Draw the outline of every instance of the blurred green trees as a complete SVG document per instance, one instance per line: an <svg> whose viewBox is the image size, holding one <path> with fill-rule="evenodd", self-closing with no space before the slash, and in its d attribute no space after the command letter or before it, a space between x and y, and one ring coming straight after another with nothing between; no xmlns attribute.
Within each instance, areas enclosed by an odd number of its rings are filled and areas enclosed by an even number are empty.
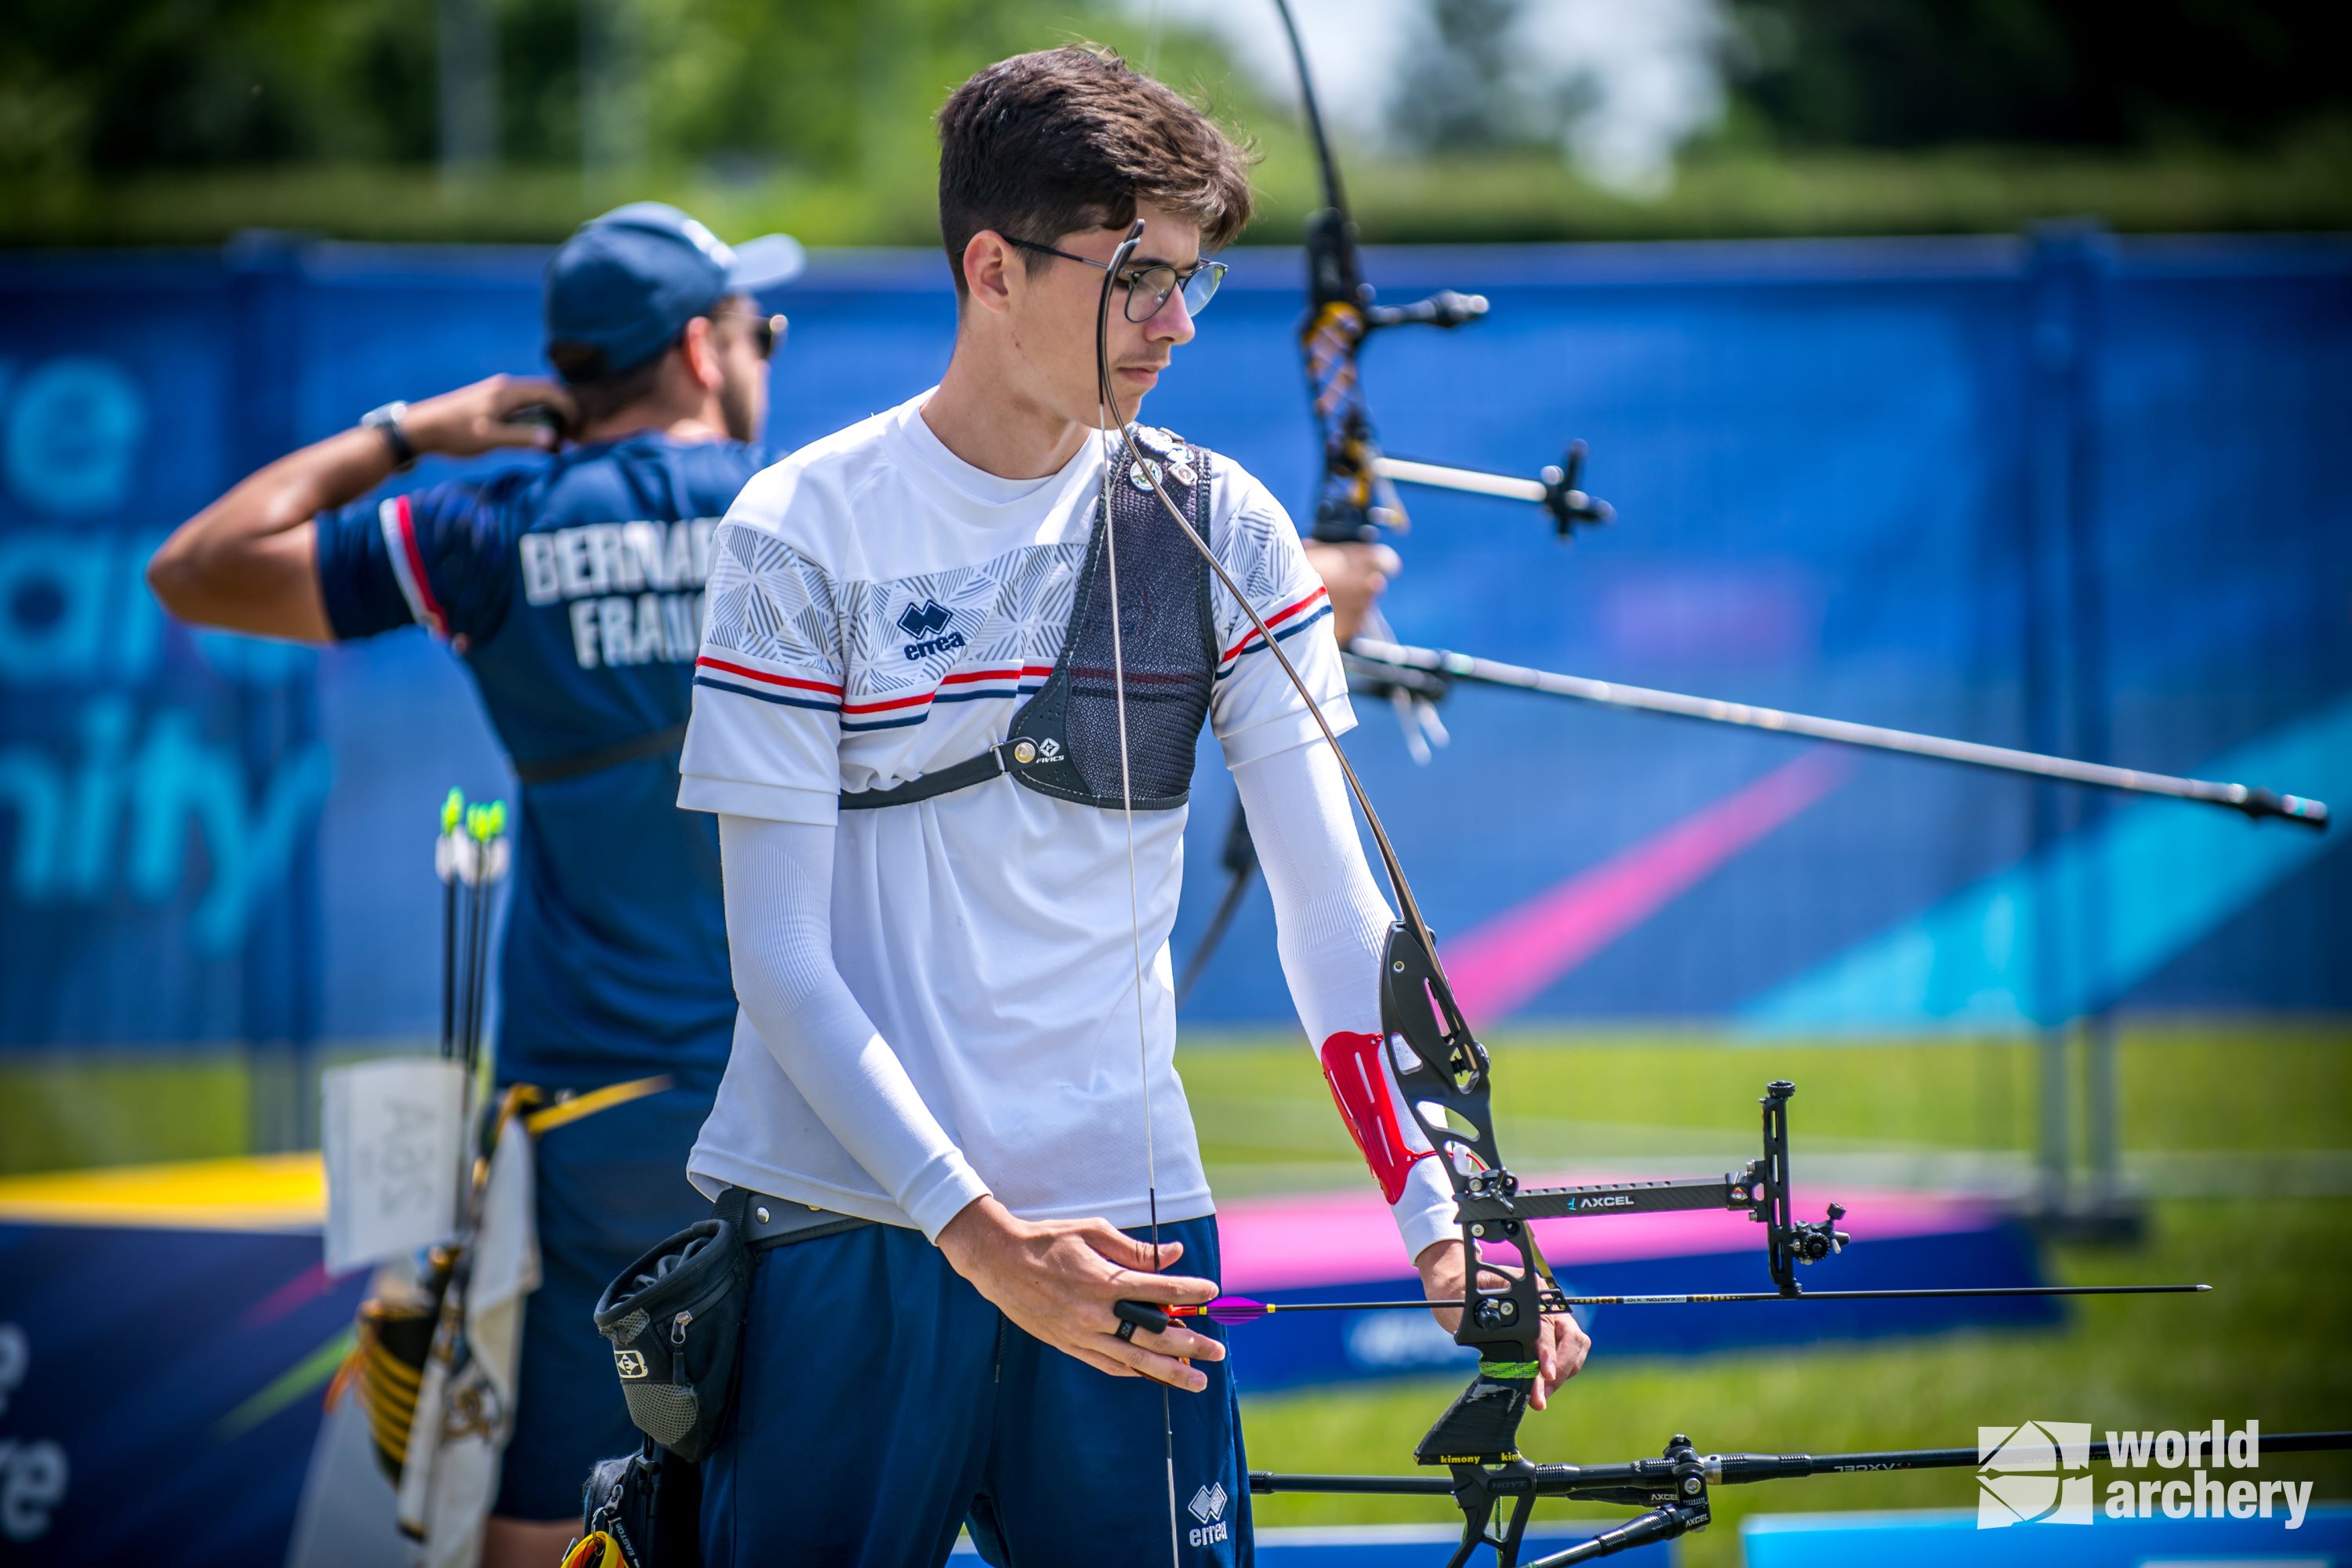
<svg viewBox="0 0 2352 1568"><path fill-rule="evenodd" d="M134 0L110 8L36 0L0 32L0 167L13 173L84 171L99 174L325 162L428 163L436 156L440 88L436 44L446 30L471 33L488 68L478 79L495 104L493 142L503 161L530 167L595 160L601 144L626 162L668 167L878 169L929 143L928 116L951 86L982 64L1024 49L1143 30L1121 11L1082 0ZM1162 65L1223 68L1212 53L1164 33L1151 41Z"/></svg>
<svg viewBox="0 0 2352 1568"><path fill-rule="evenodd" d="M1288 75L1267 5L1266 59L1244 63L1156 0L26 0L0 30L0 246L215 241L243 226L275 226L372 239L546 240L619 200L665 195L736 233L782 226L818 244L929 244L934 232L932 112L971 70L1010 53L1084 38L1108 43L1198 98L1264 151L1257 241L1290 241L1315 196L1315 169L1290 108L1264 86ZM1511 68L1563 0L1407 0L1402 75L1375 89L1388 152L1341 137L1351 194L1372 239L1508 240L2004 230L2057 214L2091 213L2123 229L2352 227L2352 127L2311 0L2255 6L2167 0L2126 9L2043 0L1687 0L1712 26L1729 110L1654 188L1601 190L1578 175L1561 152L1561 124L1595 109L1575 86L1536 102Z"/></svg>
<svg viewBox="0 0 2352 1568"><path fill-rule="evenodd" d="M1729 0L1728 69L1742 109L1782 144L1887 149L1981 143L2138 147L2187 143L2259 147L2347 113L2341 47L2324 44L2346 12L2327 0L2142 0L2131 6L2011 0Z"/></svg>
<svg viewBox="0 0 2352 1568"><path fill-rule="evenodd" d="M1288 111L1268 109L1217 49L1199 36L1097 0L131 0L114 11L35 0L22 26L0 30L0 245L210 240L246 226L290 227L355 238L538 239L557 237L593 211L646 195L677 198L728 231L782 224L823 243L927 243L935 232L933 113L950 89L981 66L1023 50L1087 40L1111 45L1186 90L1245 136Z"/></svg>

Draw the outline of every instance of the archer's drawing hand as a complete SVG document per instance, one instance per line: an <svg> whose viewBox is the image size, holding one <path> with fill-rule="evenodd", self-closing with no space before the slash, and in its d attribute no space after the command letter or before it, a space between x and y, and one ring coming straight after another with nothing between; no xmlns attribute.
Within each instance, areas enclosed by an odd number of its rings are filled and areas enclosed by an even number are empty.
<svg viewBox="0 0 2352 1568"><path fill-rule="evenodd" d="M1590 1339L1570 1313L1545 1313L1538 1350L1538 1374L1531 1391L1530 1406L1538 1411L1546 1408L1550 1392L1580 1371L1591 1351ZM1416 1260L1427 1300L1462 1299L1465 1289L1462 1242L1450 1239L1427 1247ZM1451 1334L1459 1323L1462 1311L1455 1310L1433 1310L1437 1321ZM1487 1263L1483 1266L1489 1273L1516 1275L1518 1270Z"/></svg>
<svg viewBox="0 0 2352 1568"><path fill-rule="evenodd" d="M1389 580L1402 569L1398 554L1385 544L1368 542L1330 542L1310 540L1304 542L1309 563L1323 582L1332 606L1335 636L1342 647L1353 640Z"/></svg>
<svg viewBox="0 0 2352 1568"><path fill-rule="evenodd" d="M1156 1272L1152 1244L1133 1238L1101 1219L1029 1222L1013 1215L992 1195L968 1204L939 1234L938 1244L951 1266L1017 1326L1034 1337L1114 1376L1147 1376L1190 1393L1204 1390L1208 1380L1185 1359L1223 1360L1223 1344L1174 1322L1163 1332L1137 1331L1129 1342L1118 1339L1114 1303L1127 1299L1165 1305L1203 1303L1216 1296L1217 1287L1208 1279ZM1164 1267L1181 1255L1180 1243L1160 1243L1157 1266Z"/></svg>
<svg viewBox="0 0 2352 1568"><path fill-rule="evenodd" d="M558 438L554 430L535 420L514 421L516 414L536 407L548 407L566 428L577 420L570 393L557 381L538 377L511 377L499 374L411 405L401 417L401 430L418 451L461 457L508 447L551 449Z"/></svg>

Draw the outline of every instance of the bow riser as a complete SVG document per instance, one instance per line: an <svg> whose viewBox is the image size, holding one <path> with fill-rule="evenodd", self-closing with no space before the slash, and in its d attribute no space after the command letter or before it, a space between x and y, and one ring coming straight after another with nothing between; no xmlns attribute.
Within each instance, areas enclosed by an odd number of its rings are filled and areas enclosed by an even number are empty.
<svg viewBox="0 0 2352 1568"><path fill-rule="evenodd" d="M1480 1466L1517 1458L1517 1435L1538 1371L1544 1292L1558 1288L1523 1219L1509 1207L1517 1183L1500 1157L1492 1123L1489 1059L1463 1017L1435 954L1417 931L1401 922L1392 925L1383 950L1381 994L1382 1027L1401 1092L1454 1187L1463 1242L1465 1275L1462 1315L1453 1333L1457 1343L1479 1352L1481 1364L1471 1384L1433 1425L1415 1449L1420 1463ZM1508 1270L1484 1268L1479 1248L1486 1242L1501 1242L1520 1253L1521 1266Z"/></svg>

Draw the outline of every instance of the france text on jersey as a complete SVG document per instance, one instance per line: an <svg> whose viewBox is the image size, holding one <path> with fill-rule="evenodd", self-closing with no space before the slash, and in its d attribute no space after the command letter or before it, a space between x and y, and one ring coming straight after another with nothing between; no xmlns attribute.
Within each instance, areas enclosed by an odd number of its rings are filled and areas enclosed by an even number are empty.
<svg viewBox="0 0 2352 1568"><path fill-rule="evenodd" d="M711 538L719 519L701 518L672 522L645 521L601 522L520 535L518 542L526 603L536 608L566 602L574 657L581 668L693 660L701 641Z"/></svg>

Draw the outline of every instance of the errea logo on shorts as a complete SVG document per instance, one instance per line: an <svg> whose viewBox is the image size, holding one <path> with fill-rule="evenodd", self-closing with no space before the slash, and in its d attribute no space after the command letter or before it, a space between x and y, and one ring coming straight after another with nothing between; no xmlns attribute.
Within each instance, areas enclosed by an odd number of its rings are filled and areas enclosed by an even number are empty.
<svg viewBox="0 0 2352 1568"><path fill-rule="evenodd" d="M1200 1523L1189 1532L1189 1544L1196 1548L1224 1542L1229 1537L1230 1522L1223 1518L1230 1499L1220 1482L1200 1488L1187 1505L1187 1510Z"/></svg>

